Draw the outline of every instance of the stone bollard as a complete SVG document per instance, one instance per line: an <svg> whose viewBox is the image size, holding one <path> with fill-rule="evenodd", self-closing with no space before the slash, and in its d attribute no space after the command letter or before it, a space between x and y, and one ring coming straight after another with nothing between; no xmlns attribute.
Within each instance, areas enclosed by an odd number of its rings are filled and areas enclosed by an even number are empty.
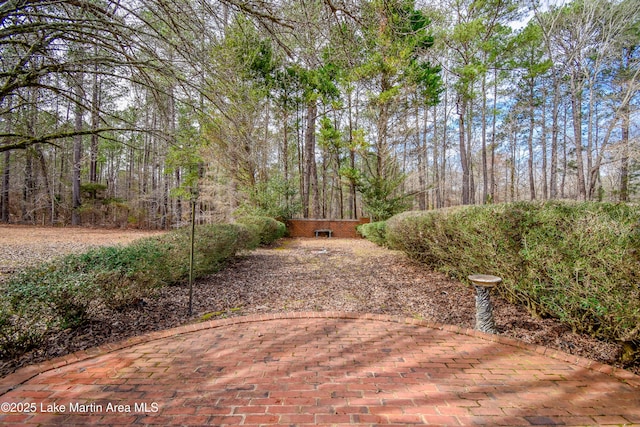
<svg viewBox="0 0 640 427"><path fill-rule="evenodd" d="M492 306L490 298L490 290L502 281L500 277L489 275L472 275L467 277L473 284L476 290L476 329L487 333L496 334L497 332L493 318L492 311Z"/></svg>

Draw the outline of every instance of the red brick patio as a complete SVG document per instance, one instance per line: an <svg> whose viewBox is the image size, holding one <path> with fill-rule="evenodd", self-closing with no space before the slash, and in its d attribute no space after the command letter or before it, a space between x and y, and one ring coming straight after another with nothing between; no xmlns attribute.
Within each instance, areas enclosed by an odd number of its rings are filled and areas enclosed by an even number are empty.
<svg viewBox="0 0 640 427"><path fill-rule="evenodd" d="M421 425L486 426L509 425L640 425L640 376L543 347L532 347L511 339L416 320L345 313L291 313L278 315L238 317L196 324L138 337L116 345L106 346L19 371L0 380L0 425L253 425ZM20 409L29 413L10 412Z"/></svg>

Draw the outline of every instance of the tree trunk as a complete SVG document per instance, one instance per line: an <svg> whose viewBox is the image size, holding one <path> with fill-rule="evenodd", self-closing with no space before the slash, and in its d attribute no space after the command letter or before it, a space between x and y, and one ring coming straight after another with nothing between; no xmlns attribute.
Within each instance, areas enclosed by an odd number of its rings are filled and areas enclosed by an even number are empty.
<svg viewBox="0 0 640 427"><path fill-rule="evenodd" d="M182 209L182 199L179 195L177 198L176 196L175 221L176 225L180 226L182 219L183 214ZM176 180L175 184L178 189L181 185L181 175L180 168L176 167L174 175Z"/></svg>
<svg viewBox="0 0 640 427"><path fill-rule="evenodd" d="M66 150L62 150L60 154L60 165L58 177L58 183L56 191L57 198L62 201L64 199L65 189L63 186L63 182L65 181L69 174L68 170L67 154Z"/></svg>
<svg viewBox="0 0 640 427"><path fill-rule="evenodd" d="M2 179L2 185L0 193L0 222L9 223L10 221L10 177L11 155L11 150L4 151L4 161ZM14 118L11 114L5 122L5 127L4 131L8 134L13 133L13 122ZM12 110L13 106L12 98L9 97L8 104L8 110Z"/></svg>
<svg viewBox="0 0 640 427"><path fill-rule="evenodd" d="M548 197L548 175L547 170L548 166L547 157L547 136L546 113L546 102L547 92L546 88L543 88L542 95L542 110L541 125L542 129L541 134L542 165L542 199L547 201Z"/></svg>
<svg viewBox="0 0 640 427"><path fill-rule="evenodd" d="M496 133L497 111L498 83L498 70L496 67L494 70L494 77L493 110L492 125L491 148L491 159L490 182L491 189L490 190L490 198L492 203L496 203L496 192L497 188L495 172L496 144Z"/></svg>
<svg viewBox="0 0 640 427"><path fill-rule="evenodd" d="M466 126L467 138L467 147L466 152L467 158L469 185L469 204L476 204L476 190L475 181L473 160L472 151L472 139L473 135L472 128L472 123L474 115L474 108L473 101L472 99L468 105L468 113Z"/></svg>
<svg viewBox="0 0 640 427"><path fill-rule="evenodd" d="M150 147L151 143L151 135L145 133L143 137L144 139L143 157L140 165L142 172L141 170L140 190L141 200L145 200L147 195L148 189L149 172L151 151ZM149 106L147 103L147 108L145 108L145 125L148 129L151 125Z"/></svg>
<svg viewBox="0 0 640 427"><path fill-rule="evenodd" d="M9 207L10 199L10 175L11 151L5 151L4 156L4 168L2 178L1 206L0 217L0 221L5 223L9 223L10 219L10 211Z"/></svg>
<svg viewBox="0 0 640 427"><path fill-rule="evenodd" d="M389 107L388 103L383 103L380 108L377 125L376 155L376 170L375 168L376 178L386 179L385 165L387 160L387 129L389 118Z"/></svg>
<svg viewBox="0 0 640 427"><path fill-rule="evenodd" d="M510 175L509 178L510 183L509 187L510 191L510 201L512 202L516 200L516 166L517 158L516 160L517 144L517 138L516 131L514 128L511 143L511 158L509 162L508 162L510 167L509 170Z"/></svg>
<svg viewBox="0 0 640 427"><path fill-rule="evenodd" d="M28 147L25 153L25 164L23 197L22 212L22 221L27 222L34 223L36 210L36 192L37 172L34 171L34 148ZM38 96L34 88L28 92L31 104L25 111L26 116L27 130L30 135L36 135L37 117L38 112L35 107L38 100Z"/></svg>
<svg viewBox="0 0 640 427"><path fill-rule="evenodd" d="M35 185L33 173L33 157L31 149L27 149L25 159L25 170L22 209L22 221L27 222L33 222L34 219L33 214L34 209L33 200L33 194L35 190Z"/></svg>
<svg viewBox="0 0 640 427"><path fill-rule="evenodd" d="M415 112L415 123L416 141L418 168L418 175L419 187L418 202L420 210L426 210L426 187L425 183L426 173L426 168L425 164L426 158L426 138L422 142L420 136L421 133L420 126L419 106L416 101ZM425 111L425 120L427 115ZM425 130L426 128L426 122L425 124ZM424 148L422 145L424 142Z"/></svg>
<svg viewBox="0 0 640 427"><path fill-rule="evenodd" d="M310 197L312 197L312 207L311 211L314 218L320 218L320 204L317 169L315 155L315 124L317 113L317 103L314 99L307 104L307 119L305 137L305 176L305 192L307 204L306 211L309 212Z"/></svg>
<svg viewBox="0 0 640 427"><path fill-rule="evenodd" d="M528 146L528 152L529 156L528 161L529 188L531 200L536 200L534 165L533 135L535 123L535 116L534 99L535 95L534 90L534 82L531 78L529 82L530 88L530 95L529 118L529 128L527 144Z"/></svg>
<svg viewBox="0 0 640 427"><path fill-rule="evenodd" d="M596 180L591 178L594 174L590 173L593 169L594 138L594 129L593 120L594 114L597 125L597 107L595 107L595 114L593 110L595 105L594 100L595 96L591 95L589 99L587 117L587 136L586 159L587 161L585 183L587 191L586 199L592 200L593 196L593 190L595 190ZM591 75L588 89L590 94L594 94L593 79ZM595 150L597 153L597 141L596 144ZM596 131L595 137L597 140L597 129Z"/></svg>
<svg viewBox="0 0 640 427"><path fill-rule="evenodd" d="M300 177L299 182L299 188L301 200L302 202L303 218L309 218L309 191L308 177L306 173L306 168L305 149L303 139L301 135L301 116L299 106L296 106L296 145L298 161L297 163L298 167L298 173Z"/></svg>
<svg viewBox="0 0 640 427"><path fill-rule="evenodd" d="M135 150L132 144L129 149L129 152L127 164L128 169L127 171L126 194L126 200L132 200L133 173L135 165Z"/></svg>
<svg viewBox="0 0 640 427"><path fill-rule="evenodd" d="M551 149L550 175L549 190L549 195L550 199L556 199L558 195L558 154L559 116L560 93L559 80L556 71L553 71L553 92L554 94L552 100L552 126Z"/></svg>
<svg viewBox="0 0 640 427"><path fill-rule="evenodd" d="M621 109L621 137L622 151L620 171L619 194L619 200L622 202L629 202L629 182L630 152L630 142L629 138L630 134L630 107L629 102L625 102ZM623 50L623 61L622 59L619 72L623 74L625 69L628 69L634 49L628 48ZM630 81L627 85L627 92L629 88Z"/></svg>
<svg viewBox="0 0 640 427"><path fill-rule="evenodd" d="M99 95L100 89L100 83L98 79L97 68L96 64L96 69L93 75L92 103L91 118L91 127L93 131L97 130L99 126L99 117L100 99ZM89 181L92 183L98 183L98 172L97 168L98 162L98 146L99 138L97 133L93 133L91 136L90 153L90 166Z"/></svg>
<svg viewBox="0 0 640 427"><path fill-rule="evenodd" d="M82 136L78 135L73 137L73 156L72 179L72 215L71 224L75 226L81 225L81 217L80 213L81 201L81 173L82 151ZM79 73L76 77L75 114L74 130L79 132L83 129L82 87L83 74Z"/></svg>
<svg viewBox="0 0 640 427"><path fill-rule="evenodd" d="M619 200L622 202L629 202L629 166L630 160L629 155L630 145L629 137L630 127L630 110L628 102L623 108L622 113L621 133L622 153L620 171L619 194Z"/></svg>
<svg viewBox="0 0 640 427"><path fill-rule="evenodd" d="M174 87L172 86L169 91L167 118L167 125L171 143L177 145L177 134L176 127L177 117L175 93ZM175 205L176 211L172 213L172 204L169 203L171 181L169 175L165 175L165 189L167 201L167 216L172 219L172 223L179 226L182 219L182 200L180 196L177 196ZM176 188L179 188L181 184L181 175L180 166L178 165L175 170L175 181ZM166 166L166 158L165 160L165 168Z"/></svg>
<svg viewBox="0 0 640 427"><path fill-rule="evenodd" d="M352 171L355 171L355 150L353 138L353 134L354 130L352 112L352 105L351 90L348 93L348 103L349 111L348 109L349 132L349 144L350 148L349 159L349 165ZM349 203L350 219L357 219L357 202L356 183L354 179L350 179L349 191L350 190Z"/></svg>
<svg viewBox="0 0 640 427"><path fill-rule="evenodd" d="M458 101L459 129L459 136L460 156L462 172L462 204L466 205L470 204L469 171L468 159L466 147L465 125L466 107L466 100L462 99ZM446 131L446 124L445 126L445 133ZM463 96L459 97L463 98Z"/></svg>
<svg viewBox="0 0 640 427"><path fill-rule="evenodd" d="M81 216L79 210L81 206L81 177L82 145L82 136L74 136L73 153L72 182L72 217L71 224L76 226L81 224ZM79 118L82 122L82 117L80 114Z"/></svg>
<svg viewBox="0 0 640 427"><path fill-rule="evenodd" d="M448 144L448 138L447 125L449 116L448 113L448 92L446 89L444 92L443 115L443 128L441 158L440 166L441 168L440 178L441 184L441 189L440 193L441 197L441 207L445 207L445 200L447 199L446 174L446 166L447 168L446 156Z"/></svg>
<svg viewBox="0 0 640 427"><path fill-rule="evenodd" d="M563 142L562 153L563 151L562 165L561 186L560 190L561 198L564 199L566 195L566 180L568 169L567 140L567 113L566 108L564 113L563 128Z"/></svg>
<svg viewBox="0 0 640 427"><path fill-rule="evenodd" d="M161 201L161 229L166 229L170 226L169 217L170 213L169 208L169 176L164 174L163 175L163 181Z"/></svg>
<svg viewBox="0 0 640 427"><path fill-rule="evenodd" d="M39 161L43 178L44 184L44 190L50 206L53 206L54 201L52 191L51 193L51 188L47 171L46 162L44 155L40 146L35 146L35 150ZM51 221L53 224L53 210L52 208L51 217Z"/></svg>
<svg viewBox="0 0 640 427"><path fill-rule="evenodd" d="M423 109L424 110L421 140L423 145L421 149L424 160L423 169L423 185L421 190L424 195L424 202L426 209L431 209L435 200L435 196L432 190L434 189L433 183L433 179L430 180L429 150L427 142L429 133L429 123L428 118L429 110L425 105ZM417 124L417 130L420 131L420 126ZM419 118L419 113L416 119L416 122ZM435 140L433 142L435 145Z"/></svg>
<svg viewBox="0 0 640 427"><path fill-rule="evenodd" d="M344 204L344 194L342 182L339 172L340 159L339 158L339 153L336 154L337 160L337 169L335 174L336 178L335 178L338 191L337 194L338 199L339 217L341 219L345 219Z"/></svg>
<svg viewBox="0 0 640 427"><path fill-rule="evenodd" d="M438 145L437 124L437 109L435 105L433 108L433 166L433 184L435 191L434 197L435 195L434 205L436 209L441 207L442 199L441 195L440 176L440 171L439 158L440 154ZM425 132L426 130L426 116L425 114Z"/></svg>
<svg viewBox="0 0 640 427"><path fill-rule="evenodd" d="M335 147L334 151L335 157L334 159L335 163L333 178L334 185L337 190L336 193L337 202L339 219L344 219L344 198L342 181L340 173L342 162L340 155L341 149L340 145ZM340 124L339 123L337 115L334 115L334 125L335 129L339 129ZM343 144L340 141L339 144Z"/></svg>
<svg viewBox="0 0 640 427"><path fill-rule="evenodd" d="M577 176L577 193L579 199L586 200L587 196L585 178L582 139L582 114L581 110L582 104L582 95L576 87L575 77L572 77L572 91L571 96L572 116L576 154Z"/></svg>
<svg viewBox="0 0 640 427"><path fill-rule="evenodd" d="M283 109L283 138L282 155L283 171L285 187L285 204L288 214L289 212L290 203L289 174L289 156L288 125L289 120L286 105Z"/></svg>
<svg viewBox="0 0 640 427"><path fill-rule="evenodd" d="M323 150L322 155L321 170L322 184L319 201L321 201L320 206L320 213L322 218L327 218L327 215L331 216L331 206L326 206L332 202L332 188L331 190L331 194L328 195L327 183L328 179L328 166L327 154L325 150Z"/></svg>
<svg viewBox="0 0 640 427"><path fill-rule="evenodd" d="M481 116L482 124L481 145L483 187L482 200L482 204L486 204L489 199L489 183L487 159L486 129L487 125L486 111L487 107L486 84L486 73L483 73L482 88L481 94L482 98L482 109Z"/></svg>

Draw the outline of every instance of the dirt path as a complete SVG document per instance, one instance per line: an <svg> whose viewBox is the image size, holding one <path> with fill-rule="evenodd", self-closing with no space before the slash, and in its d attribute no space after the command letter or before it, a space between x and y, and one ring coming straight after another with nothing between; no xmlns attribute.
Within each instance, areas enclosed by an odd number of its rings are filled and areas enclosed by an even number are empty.
<svg viewBox="0 0 640 427"><path fill-rule="evenodd" d="M474 296L471 289L438 273L431 272L411 261L401 253L384 249L364 240L334 239L285 239L273 247L260 249L238 257L223 270L197 282L194 294L194 316L187 316L188 291L185 285L164 288L156 297L143 300L136 306L121 312L106 311L94 314L93 321L78 330L62 332L51 336L42 348L19 359L0 361L0 376L12 371L17 367L124 338L191 322L229 316L298 311L341 311L398 315L467 327L473 327L475 306ZM615 364L619 349L614 345L601 342L572 332L552 319L533 319L523 310L494 297L496 325L501 333L528 342L555 348L605 363Z"/></svg>

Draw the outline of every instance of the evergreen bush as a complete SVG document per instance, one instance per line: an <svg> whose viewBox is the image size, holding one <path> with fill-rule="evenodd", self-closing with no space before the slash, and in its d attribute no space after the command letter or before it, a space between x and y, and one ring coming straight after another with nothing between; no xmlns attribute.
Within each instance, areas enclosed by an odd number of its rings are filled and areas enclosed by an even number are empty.
<svg viewBox="0 0 640 427"><path fill-rule="evenodd" d="M367 239L380 246L387 246L386 237L386 221L379 221L375 222L358 225L357 229L358 233Z"/></svg>
<svg viewBox="0 0 640 427"><path fill-rule="evenodd" d="M577 331L585 332L604 339L623 342L637 351L640 340L640 211L636 206L604 203L575 203L554 201L543 203L519 203L458 208L444 211L409 212L398 215L387 221L386 233L387 245L405 251L410 257L464 281L468 275L477 273L498 275L504 279L498 290L511 301L523 304L535 315L556 317Z"/></svg>
<svg viewBox="0 0 640 427"><path fill-rule="evenodd" d="M250 228L258 237L258 242L254 242L254 244L261 244L266 245L271 243L280 238L284 237L286 233L286 228L285 224L270 217L264 216L244 216L237 219L237 222Z"/></svg>
<svg viewBox="0 0 640 427"><path fill-rule="evenodd" d="M194 266L194 277L199 277L219 270L225 261L240 251L254 249L256 238L255 231L241 224L211 224L196 227ZM163 256L162 265L166 268L162 273L167 284L177 284L187 282L189 271L190 234L189 227L185 227L157 238L161 246L161 252Z"/></svg>
<svg viewBox="0 0 640 427"><path fill-rule="evenodd" d="M67 255L51 262L26 269L9 277L0 287L4 297L0 306L0 355L16 354L37 346L48 331L76 327L90 318L92 308L103 305L113 309L122 309L137 302L142 298L152 295L155 290L163 286L182 283L187 280L189 271L190 231L187 227L156 237L142 239L127 246L99 247L80 254ZM240 224L213 224L196 227L194 276L199 277L219 270L225 261L239 251L256 247L252 243L258 241L257 230Z"/></svg>

